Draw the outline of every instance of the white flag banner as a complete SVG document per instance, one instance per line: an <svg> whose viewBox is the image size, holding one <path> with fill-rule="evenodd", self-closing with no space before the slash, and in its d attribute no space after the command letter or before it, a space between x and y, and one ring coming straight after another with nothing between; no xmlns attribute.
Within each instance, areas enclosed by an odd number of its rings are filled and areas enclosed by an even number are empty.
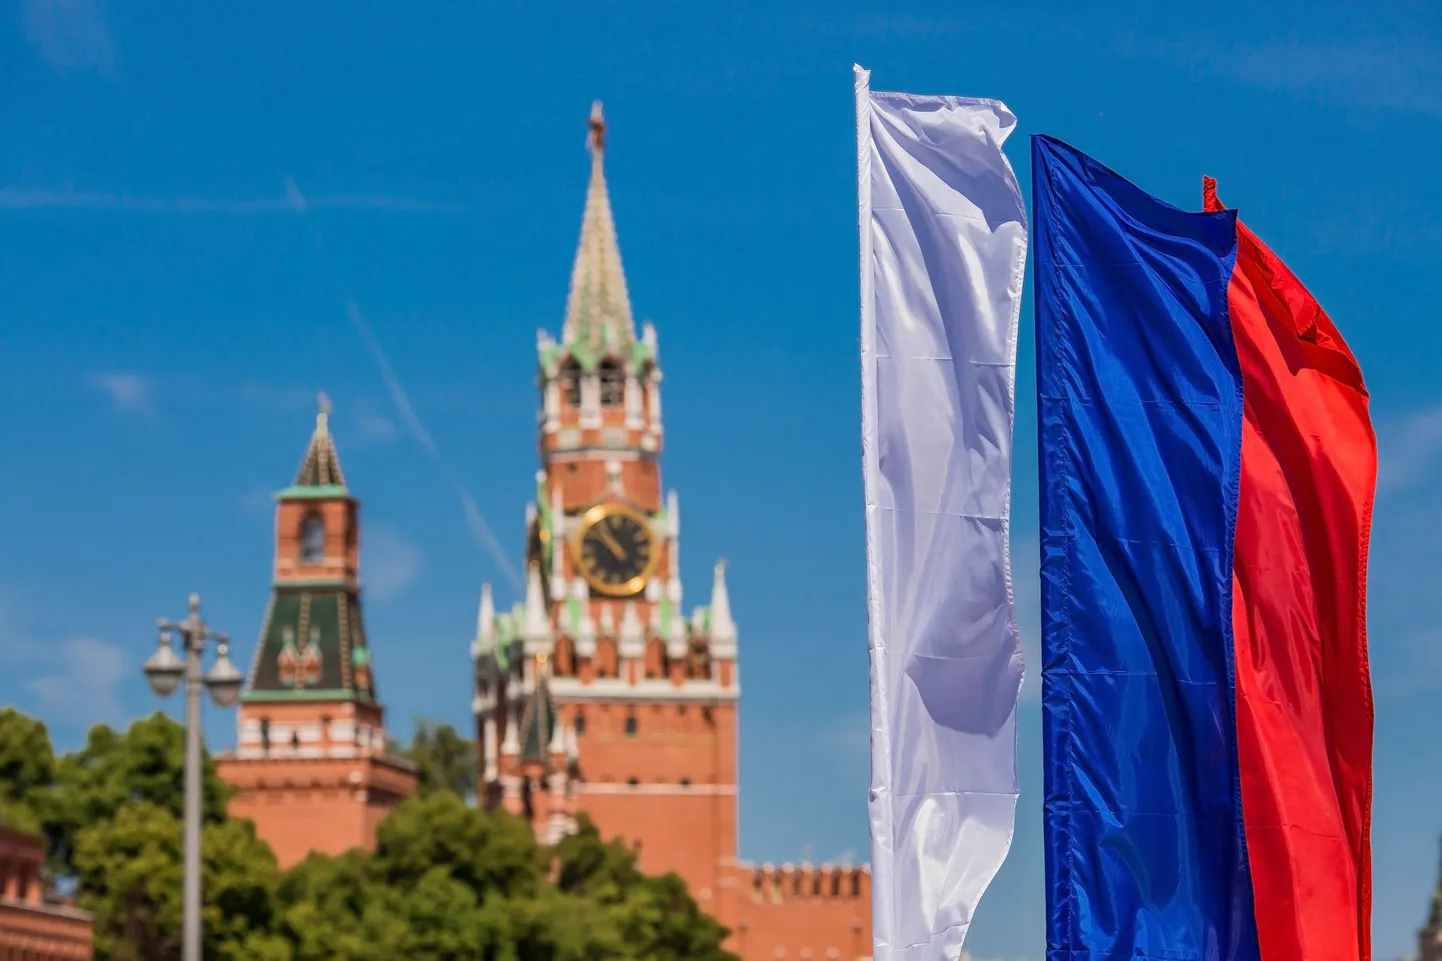
<svg viewBox="0 0 1442 961"><path fill-rule="evenodd" d="M1010 577L1009 518L1017 335L1027 244L1024 198L1002 148L1016 119L999 101L871 92L868 70L855 70L858 148L863 436L871 677L872 777L869 805L872 848L875 961L956 961L978 902L1006 857L1013 836L1017 798L1016 709L1024 670Z"/></svg>

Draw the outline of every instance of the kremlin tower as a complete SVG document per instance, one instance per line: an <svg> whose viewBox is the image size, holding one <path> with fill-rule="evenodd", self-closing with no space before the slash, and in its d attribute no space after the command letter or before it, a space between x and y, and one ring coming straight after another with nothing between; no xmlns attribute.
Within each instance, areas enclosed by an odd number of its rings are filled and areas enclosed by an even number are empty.
<svg viewBox="0 0 1442 961"><path fill-rule="evenodd" d="M603 169L606 128L598 103L590 115L590 179L560 341L540 333L537 358L541 408L536 496L527 509L525 594L521 604L498 612L489 586L483 587L473 657L480 796L530 821L539 839L552 844L573 829L577 812L586 811L606 838L618 838L637 851L643 871L680 874L701 907L732 930L731 947L749 961L851 961L871 955L870 871L846 866L760 866L739 862L737 820L738 642L723 562L714 564L708 604L684 614L680 554L681 516L676 492L663 493L660 471L663 433L658 339L650 323L637 336Z"/></svg>
<svg viewBox="0 0 1442 961"><path fill-rule="evenodd" d="M250 819L285 869L313 851L336 855L355 846L372 846L379 821L416 788L416 775L408 762L388 755L383 709L378 699L372 654L361 611L359 571L359 503L348 489L328 426L328 405L325 398L295 484L276 495L277 506L272 595L239 711L238 750L217 760L218 774L237 790L228 807L232 816Z"/></svg>

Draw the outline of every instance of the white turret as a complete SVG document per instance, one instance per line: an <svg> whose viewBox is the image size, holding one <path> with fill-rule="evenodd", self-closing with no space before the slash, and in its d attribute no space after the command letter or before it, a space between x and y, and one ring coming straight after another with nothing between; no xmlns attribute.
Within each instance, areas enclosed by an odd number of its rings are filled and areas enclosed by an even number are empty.
<svg viewBox="0 0 1442 961"><path fill-rule="evenodd" d="M487 583L483 584L478 614L477 631L476 637L473 643L472 654L473 659L484 653L490 653L494 651L495 645L495 613L493 603L491 586Z"/></svg>
<svg viewBox="0 0 1442 961"><path fill-rule="evenodd" d="M525 596L522 632L525 652L529 655L540 654L549 654L552 646L552 629L547 617L546 606L542 591L540 571L538 565L533 563L529 568Z"/></svg>
<svg viewBox="0 0 1442 961"><path fill-rule="evenodd" d="M732 618L725 576L725 561L718 561L714 569L713 589L710 607L710 617L709 632L713 657L734 658L736 654L738 633L736 624Z"/></svg>

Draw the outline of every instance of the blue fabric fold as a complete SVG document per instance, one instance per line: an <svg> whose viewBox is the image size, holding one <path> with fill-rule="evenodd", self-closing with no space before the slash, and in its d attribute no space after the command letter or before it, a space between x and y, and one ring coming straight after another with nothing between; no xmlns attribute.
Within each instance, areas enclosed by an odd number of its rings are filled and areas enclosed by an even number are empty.
<svg viewBox="0 0 1442 961"><path fill-rule="evenodd" d="M1085 155L1052 138L1032 141L1039 424L1046 861L1049 960L1141 958L1163 961L1256 961L1258 954L1239 798L1231 641L1232 561L1243 413L1240 377L1227 310L1227 290L1237 250L1234 213L1189 213L1160 202Z"/></svg>

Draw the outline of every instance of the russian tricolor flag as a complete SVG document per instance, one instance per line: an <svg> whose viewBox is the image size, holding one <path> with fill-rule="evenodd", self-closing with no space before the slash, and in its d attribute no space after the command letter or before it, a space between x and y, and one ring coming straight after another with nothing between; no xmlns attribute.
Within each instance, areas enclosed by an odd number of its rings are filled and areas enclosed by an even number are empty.
<svg viewBox="0 0 1442 961"><path fill-rule="evenodd" d="M1048 957L1060 961L1144 958L1160 961L1367 961L1370 956L1370 825L1372 706L1366 651L1364 585L1377 456L1360 369L1331 321L1288 269L1206 189L1206 213L1189 213L1162 203L1088 157L1052 138L1033 139L1033 208L1041 482L1044 737Z"/></svg>

